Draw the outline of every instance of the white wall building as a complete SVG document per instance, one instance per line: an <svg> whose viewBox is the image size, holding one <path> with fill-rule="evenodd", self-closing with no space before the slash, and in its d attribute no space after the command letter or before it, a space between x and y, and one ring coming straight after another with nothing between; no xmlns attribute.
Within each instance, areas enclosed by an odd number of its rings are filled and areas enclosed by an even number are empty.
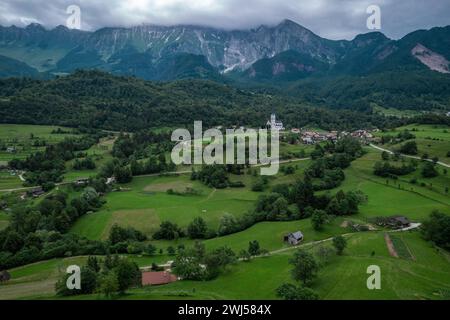
<svg viewBox="0 0 450 320"><path fill-rule="evenodd" d="M276 120L276 116L273 112L273 114L271 114L271 117L269 121L267 121L267 127L278 130L278 131L283 130L285 129L282 122Z"/></svg>

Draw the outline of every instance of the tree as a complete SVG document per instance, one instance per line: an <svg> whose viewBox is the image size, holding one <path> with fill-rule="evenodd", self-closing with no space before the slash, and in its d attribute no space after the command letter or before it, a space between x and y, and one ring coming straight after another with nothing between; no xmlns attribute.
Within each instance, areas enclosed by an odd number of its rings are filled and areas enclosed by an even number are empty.
<svg viewBox="0 0 450 320"><path fill-rule="evenodd" d="M118 286L118 292L123 293L131 287L136 286L140 283L141 273L139 268L136 263L132 262L127 259L120 259L115 269L115 272L117 276Z"/></svg>
<svg viewBox="0 0 450 320"><path fill-rule="evenodd" d="M119 291L119 283L117 275L114 271L111 271L107 273L102 275L99 280L99 286L98 291L102 293L108 298L109 298L114 294Z"/></svg>
<svg viewBox="0 0 450 320"><path fill-rule="evenodd" d="M126 231L125 229L120 227L118 224L114 224L110 229L109 240L113 245L118 243L127 241L128 236Z"/></svg>
<svg viewBox="0 0 450 320"><path fill-rule="evenodd" d="M132 173L130 168L129 167L125 167L117 166L114 170L114 175L118 183L123 184L131 182L133 177L132 178Z"/></svg>
<svg viewBox="0 0 450 320"><path fill-rule="evenodd" d="M160 228L153 236L154 239L159 240L163 239L166 240L174 240L184 236L184 232L179 228L177 224L167 221L165 221L161 223Z"/></svg>
<svg viewBox="0 0 450 320"><path fill-rule="evenodd" d="M173 272L180 277L187 280L202 280L205 276L205 271L201 264L200 260L195 256L193 251L189 250L184 250L178 254L174 262Z"/></svg>
<svg viewBox="0 0 450 320"><path fill-rule="evenodd" d="M89 256L87 262L87 267L91 269L93 271L97 273L100 271L100 265L99 265L97 257L93 256Z"/></svg>
<svg viewBox="0 0 450 320"><path fill-rule="evenodd" d="M407 142L401 146L399 151L404 154L411 155L417 155L418 153L417 143L414 141L411 141Z"/></svg>
<svg viewBox="0 0 450 320"><path fill-rule="evenodd" d="M176 251L174 248L175 247L169 246L166 251L167 251L167 254L170 255L175 255Z"/></svg>
<svg viewBox="0 0 450 320"><path fill-rule="evenodd" d="M97 272L88 266L81 268L81 279L80 277L81 284L81 294L90 294L94 292L97 286Z"/></svg>
<svg viewBox="0 0 450 320"><path fill-rule="evenodd" d="M276 292L277 296L285 300L318 300L319 298L318 294L311 289L299 286L296 286L292 284L282 284L281 286L277 288Z"/></svg>
<svg viewBox="0 0 450 320"><path fill-rule="evenodd" d="M293 257L288 262L294 266L294 268L292 271L292 276L294 280L303 282L304 285L307 285L311 283L317 275L319 267L313 255L306 251L301 249L296 251Z"/></svg>
<svg viewBox="0 0 450 320"><path fill-rule="evenodd" d="M197 217L190 223L187 229L187 233L190 238L193 239L202 239L206 237L207 230L207 226L206 223L203 218L199 217Z"/></svg>
<svg viewBox="0 0 450 320"><path fill-rule="evenodd" d="M237 259L235 253L228 247L224 246L216 249L210 253L205 256L204 261L207 267L206 271L208 271L206 275L207 279L212 279L219 275L221 271L225 269L229 265L235 263Z"/></svg>
<svg viewBox="0 0 450 320"><path fill-rule="evenodd" d="M238 223L236 219L232 214L226 213L220 219L219 229L218 231L219 235L225 235L233 233L238 229Z"/></svg>
<svg viewBox="0 0 450 320"><path fill-rule="evenodd" d="M302 212L308 207L315 203L315 199L314 192L314 188L310 179L307 176L304 181L299 181L294 185L292 193L292 202L296 203L300 211Z"/></svg>
<svg viewBox="0 0 450 320"><path fill-rule="evenodd" d="M327 222L328 218L328 217L325 211L321 210L314 210L314 211L311 218L311 223L314 230L318 231L322 229L323 225Z"/></svg>
<svg viewBox="0 0 450 320"><path fill-rule="evenodd" d="M421 232L424 239L430 241L434 242L436 245L448 250L450 250L450 216L440 212L435 211L430 214L428 219L424 221L421 227Z"/></svg>
<svg viewBox="0 0 450 320"><path fill-rule="evenodd" d="M192 248L194 256L200 260L204 260L203 259L205 256L206 252L206 248L204 244L204 243L197 241L194 243L193 250Z"/></svg>
<svg viewBox="0 0 450 320"><path fill-rule="evenodd" d="M390 154L388 152L384 151L383 151L381 155L382 160L387 161L390 159Z"/></svg>
<svg viewBox="0 0 450 320"><path fill-rule="evenodd" d="M151 256L154 255L157 249L154 245L150 244L148 244L145 248L145 252L146 254Z"/></svg>
<svg viewBox="0 0 450 320"><path fill-rule="evenodd" d="M347 241L346 240L343 236L340 235L333 238L333 245L335 248L338 255L340 255L342 254L344 249L345 249L347 245Z"/></svg>
<svg viewBox="0 0 450 320"><path fill-rule="evenodd" d="M243 249L242 249L239 254L239 256L242 260L246 262L250 261L251 257L251 255L247 250Z"/></svg>
<svg viewBox="0 0 450 320"><path fill-rule="evenodd" d="M421 173L424 178L430 178L437 177L439 174L435 167L436 166L432 163L428 162L423 166Z"/></svg>
<svg viewBox="0 0 450 320"><path fill-rule="evenodd" d="M260 254L260 246L258 241L256 240L252 241L250 241L249 244L248 249L248 253L252 256L258 256L256 255Z"/></svg>

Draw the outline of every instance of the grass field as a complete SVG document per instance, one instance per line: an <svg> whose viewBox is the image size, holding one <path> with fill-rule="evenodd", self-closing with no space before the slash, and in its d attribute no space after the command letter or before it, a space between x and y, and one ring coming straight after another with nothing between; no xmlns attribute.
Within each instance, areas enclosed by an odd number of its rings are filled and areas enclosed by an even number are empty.
<svg viewBox="0 0 450 320"><path fill-rule="evenodd" d="M433 248L415 232L401 233L401 239L413 253L416 260L390 257L384 241L383 232L366 232L348 236L348 246L342 256L333 256L320 270L317 278L312 284L312 288L324 299L338 300L347 299L405 299L409 300L432 299L449 299L445 294L450 288L448 280L450 276L449 254ZM130 290L128 294L117 298L124 299L276 299L275 289L283 282L291 282L289 260L295 249L273 254L268 257L254 259L249 262L239 262L217 279L205 282L181 281L160 287L149 287ZM85 258L69 258L52 260L12 270L12 275L17 279L15 283L0 287L0 295L5 298L13 298L15 294L22 294L25 287L43 289L46 279L52 279L62 267L75 262L82 263ZM368 276L366 270L369 265L378 265L381 270L381 290L368 290L366 284ZM97 295L76 297L76 299L100 299L104 297ZM50 298L52 294L50 287L47 292L39 296ZM313 253L319 245L304 246ZM142 265L142 258L136 258L138 263ZM40 281L30 281L34 277Z"/></svg>
<svg viewBox="0 0 450 320"><path fill-rule="evenodd" d="M368 218L378 216L403 215L415 220L421 220L428 216L433 210L439 210L450 214L450 197L444 193L443 184L449 185L450 181L450 177L444 176L431 179L419 179L428 183L434 183L443 185L438 189L436 186L435 189L414 184L409 183L409 179L406 178L396 181L378 177L373 174L373 166L375 162L381 160L380 153L371 149L367 149L368 153L361 158L356 160L349 169L345 170L346 178L342 186L336 190L352 190L357 189L362 191L368 195L368 203L361 206L358 217L363 218Z"/></svg>
<svg viewBox="0 0 450 320"><path fill-rule="evenodd" d="M253 206L258 194L247 190L239 189L231 189L217 190L209 188L196 181L190 181L189 175L167 177L136 177L131 184L123 186L130 191L117 192L109 194L107 198L108 202L102 211L83 217L73 227L72 232L94 239L104 239L108 234L109 229L112 225L111 221L117 222L136 221L133 225L140 230L149 232L159 225L160 221L169 220L177 223L185 228L196 216L202 216L211 228L217 228L221 216L226 213L230 213L236 216L242 215ZM171 189L175 183L186 186L191 186L201 194L198 195L168 195L166 190ZM140 220L144 215L147 220Z"/></svg>
<svg viewBox="0 0 450 320"><path fill-rule="evenodd" d="M444 163L450 164L450 158L447 157L447 154L450 150L450 128L442 125L419 125L414 124L397 128L395 130L391 131L377 133L378 136L387 135L395 136L399 133L405 130L408 130L416 136L416 141L418 148L419 155L428 154L430 159L434 157L438 157ZM389 149L393 150L401 145L384 145Z"/></svg>
<svg viewBox="0 0 450 320"><path fill-rule="evenodd" d="M64 128L56 126L19 125L11 124L0 124L0 141L6 144L7 147L15 147L17 151L16 153L9 153L5 151L0 151L0 163L4 164L8 161L14 158L24 158L28 155L44 149L44 147L34 147L33 143L38 140L40 141L44 140L48 144L53 144L65 139L67 137L73 136L73 134L52 134L52 131L60 128L68 133L71 129Z"/></svg>
<svg viewBox="0 0 450 320"><path fill-rule="evenodd" d="M0 212L0 230L1 230L7 227L9 219L9 216L5 213L1 211Z"/></svg>
<svg viewBox="0 0 450 320"><path fill-rule="evenodd" d="M421 177L420 170L395 180L377 177L373 173L374 163L381 160L381 152L367 147L367 153L345 170L346 179L340 187L326 192L334 193L340 190L362 190L368 197L368 202L360 206L360 212L355 216L335 218L320 231L313 230L310 219L286 222L267 222L259 223L241 232L204 241L206 248L210 250L226 245L236 252L247 248L250 241L257 240L261 247L272 252L269 257L257 258L249 262L239 262L214 280L205 282L181 281L165 286L133 289L119 299L276 299L275 290L282 282L291 282L289 260L295 250L283 243L283 235L300 229L304 235L303 247L314 252L318 246L317 241L326 240L338 234L345 234L349 244L343 256L332 255L330 262L322 267L312 287L323 299L449 299L450 281L450 255L435 248L421 238L418 232L391 233L391 240L400 258L390 256L384 238L385 229L362 233L351 233L344 223L349 220L359 223L365 223L375 216L403 215L414 221L422 222L434 209L450 214L450 197L445 190L450 184L450 176L444 174L441 167L439 177L427 179ZM263 193L251 192L251 185L257 177L250 174L229 177L231 181L243 181L245 188L212 189L197 181L191 181L189 173L176 176L148 176L136 177L119 192L113 192L106 195L107 202L99 212L86 215L77 221L70 232L95 240L107 239L111 227L116 223L122 226L131 226L151 236L162 221L169 220L184 228L196 217L203 217L210 228L217 229L221 217L228 212L238 217L254 208L255 200ZM12 270L13 280L6 285L0 285L0 299L25 298L53 298L55 281L67 265L85 263L87 257L75 257L41 262ZM447 144L450 140L443 127L425 126L407 126L415 129L418 142L423 140ZM277 176L269 178L269 185L264 192L269 192L271 187L281 183L291 183L302 176L312 160L283 164L295 166L295 174L287 175L280 172ZM382 290L368 290L366 286L368 275L366 271L369 265L379 265L382 273ZM99 165L109 159L113 140L107 140L92 148L88 152L97 156ZM130 256L141 266L149 266L152 262L161 263L174 258L162 255L151 257ZM168 246L192 245L194 241L184 238L176 241L151 241L157 248L166 250ZM71 170L69 162L66 182L95 173ZM285 152L297 152L301 146L283 145ZM0 228L7 225L8 216L0 211ZM78 299L103 299L98 295L74 297ZM182 194L188 189L195 190L195 194ZM175 190L177 194L166 193L170 189ZM330 241L326 241L320 245L330 246ZM410 183L413 178L417 178L417 183Z"/></svg>
<svg viewBox="0 0 450 320"><path fill-rule="evenodd" d="M85 151L87 155L92 157L96 165L96 169L90 170L74 170L73 167L74 160L66 162L66 172L64 175L64 182L69 182L74 181L80 178L88 178L94 176L98 173L98 169L107 162L112 159L111 151L114 143L115 139L114 137L107 137L102 139L99 143L93 146L89 149Z"/></svg>
<svg viewBox="0 0 450 320"><path fill-rule="evenodd" d="M16 173L13 175L10 171L2 170L0 172L0 190L4 189L8 189L19 188L22 186L22 182Z"/></svg>

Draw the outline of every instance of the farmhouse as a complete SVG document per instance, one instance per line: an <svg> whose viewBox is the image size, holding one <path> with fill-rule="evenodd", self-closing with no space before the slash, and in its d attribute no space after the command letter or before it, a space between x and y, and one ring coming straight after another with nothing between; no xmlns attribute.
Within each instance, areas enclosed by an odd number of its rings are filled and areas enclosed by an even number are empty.
<svg viewBox="0 0 450 320"><path fill-rule="evenodd" d="M398 229L402 228L406 228L410 226L410 222L409 219L403 216L395 216L389 218L387 224L389 226L392 228Z"/></svg>
<svg viewBox="0 0 450 320"><path fill-rule="evenodd" d="M301 231L296 231L298 232L291 233L287 235L284 237L284 241L287 242L292 245L297 245L302 241L304 237Z"/></svg>
<svg viewBox="0 0 450 320"><path fill-rule="evenodd" d="M145 286L158 285L162 285L177 281L178 280L176 276L166 271L162 271L160 272L143 272L142 275L142 285Z"/></svg>
<svg viewBox="0 0 450 320"><path fill-rule="evenodd" d="M28 192L32 197L36 198L44 194L45 193L42 187L37 187Z"/></svg>

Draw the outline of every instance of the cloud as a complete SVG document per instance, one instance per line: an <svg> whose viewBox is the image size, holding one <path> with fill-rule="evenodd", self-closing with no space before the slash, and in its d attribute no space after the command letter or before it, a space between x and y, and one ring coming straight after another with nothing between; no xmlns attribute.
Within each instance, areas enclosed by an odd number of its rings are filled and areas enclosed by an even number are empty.
<svg viewBox="0 0 450 320"><path fill-rule="evenodd" d="M382 32L391 37L398 38L414 30L450 24L450 1L446 0L287 0L111 0L107 1L87 0L0 0L0 24L23 26L31 22L37 22L49 27L65 24L67 19L66 8L70 5L78 5L81 9L82 30L95 30L103 27L122 26L132 26L142 24L158 24L165 25L188 24L202 25L228 29L244 29L256 27L262 24L273 25L287 18L295 21L323 37L334 39L350 39L360 33L368 32L366 25L367 14L365 9L370 5L375 4L380 6L382 11Z"/></svg>

